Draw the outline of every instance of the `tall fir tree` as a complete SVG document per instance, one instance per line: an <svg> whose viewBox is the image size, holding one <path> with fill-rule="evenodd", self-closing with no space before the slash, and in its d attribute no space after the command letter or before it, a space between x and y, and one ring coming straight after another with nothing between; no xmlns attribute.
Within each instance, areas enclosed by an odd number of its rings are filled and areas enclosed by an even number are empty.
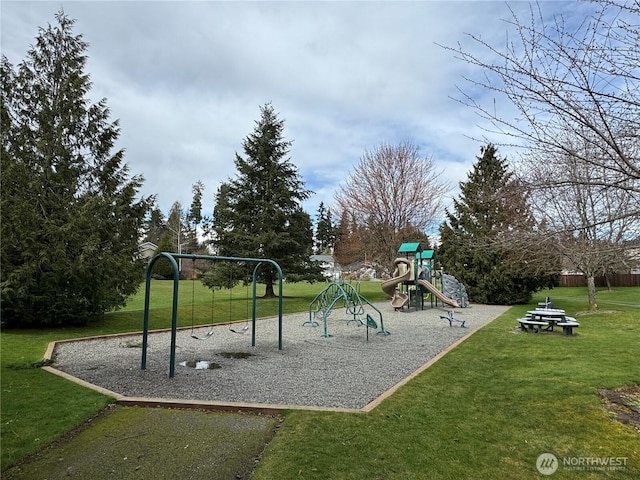
<svg viewBox="0 0 640 480"><path fill-rule="evenodd" d="M202 200L203 192L205 187L202 181L197 181L192 187L193 198L187 215L187 219L190 227L194 230L198 227L203 220L202 209Z"/></svg>
<svg viewBox="0 0 640 480"><path fill-rule="evenodd" d="M162 211L156 206L154 206L144 221L144 241L154 243L157 247L163 235L167 234L167 229L165 217Z"/></svg>
<svg viewBox="0 0 640 480"><path fill-rule="evenodd" d="M135 292L139 286L143 270L143 259L138 260L138 238L151 199L135 200L143 178L128 176L128 168L123 162L123 150L111 152L120 132L117 120L111 123L105 98L92 105L87 98L91 85L89 77L85 72L87 44L81 35L73 35L74 21L61 12L56 15L57 25L40 29L36 42L16 71L6 58L2 57L2 190L1 195L2 221L2 318L6 325L49 325L85 323L124 303L127 296Z"/></svg>
<svg viewBox="0 0 640 480"><path fill-rule="evenodd" d="M460 198L453 201L453 212L446 211L447 221L440 226L441 245L438 250L439 259L446 273L453 275L465 286L470 300L477 303L498 304L520 304L529 301L532 293L549 284L550 278L519 252L515 252L504 239L513 237L513 231L525 235L535 229L535 221L527 204L526 196L508 169L506 160L498 158L497 148L490 144L481 148L481 153L468 176L468 181L460 183Z"/></svg>
<svg viewBox="0 0 640 480"><path fill-rule="evenodd" d="M311 218L302 208L301 203L309 197L311 192L306 190L296 168L287 157L291 143L283 137L284 121L278 118L271 104L266 104L260 108L261 116L255 123L255 130L243 140L244 157L236 153L235 164L237 173L235 178L221 184L217 192L213 223L215 238L214 242L218 255L241 257L268 258L278 262L288 279L315 279L319 277L319 268L310 262L313 246L313 233ZM277 277L275 269L267 265L259 270L262 280L266 285L266 297L274 296L274 283Z"/></svg>
<svg viewBox="0 0 640 480"><path fill-rule="evenodd" d="M333 222L332 213L330 208L326 208L324 202L321 202L318 209L315 240L316 247L315 254L325 254L333 252L336 236L336 227Z"/></svg>
<svg viewBox="0 0 640 480"><path fill-rule="evenodd" d="M153 278L160 279L173 279L173 267L170 261L165 257L160 258L154 263L152 273ZM156 249L154 252L154 256L155 256L162 252L174 252L174 244L170 234L166 231L160 238L157 243Z"/></svg>
<svg viewBox="0 0 640 480"><path fill-rule="evenodd" d="M192 253L200 252L204 251L202 244L201 246L200 236L205 234L207 228L208 218L202 214L202 198L205 186L203 182L197 181L192 187L193 198L186 218L188 226L187 241L189 244L189 251Z"/></svg>

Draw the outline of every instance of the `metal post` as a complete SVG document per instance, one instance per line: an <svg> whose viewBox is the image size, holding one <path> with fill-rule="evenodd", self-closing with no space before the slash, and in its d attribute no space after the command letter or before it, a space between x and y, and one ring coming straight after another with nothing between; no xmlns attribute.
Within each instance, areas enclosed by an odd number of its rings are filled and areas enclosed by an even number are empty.
<svg viewBox="0 0 640 480"><path fill-rule="evenodd" d="M256 318L257 304L256 300L257 292L257 271L261 264L262 263L258 263L254 269L252 279L252 346L255 346L256 336Z"/></svg>
<svg viewBox="0 0 640 480"><path fill-rule="evenodd" d="M188 258L194 260L200 259L216 262L220 261L257 263L253 275L253 279L252 346L255 346L256 314L256 296L257 270L262 263L269 263L277 270L279 278L278 325L279 329L278 336L278 349L282 351L283 307L283 276L282 271L278 263L270 259L212 256L188 254L161 252L154 257L149 263L146 274L145 301L143 325L143 341L141 369L146 369L148 325L149 321L150 287L151 270L154 263L161 257L167 258L172 263L174 280L172 314L170 364L169 377L173 378L175 371L175 355L177 332L177 322L179 275L179 270L176 259Z"/></svg>
<svg viewBox="0 0 640 480"><path fill-rule="evenodd" d="M171 253L161 252L152 259L147 266L146 277L145 300L144 312L143 329L142 356L141 369L146 369L147 350L148 340L149 306L150 302L150 283L152 268L156 261L162 257L166 258L171 262L172 266L174 280L173 293L172 316L171 348L170 355L170 360L169 377L173 378L175 371L175 351L177 331L178 292L179 282L179 272L178 265Z"/></svg>

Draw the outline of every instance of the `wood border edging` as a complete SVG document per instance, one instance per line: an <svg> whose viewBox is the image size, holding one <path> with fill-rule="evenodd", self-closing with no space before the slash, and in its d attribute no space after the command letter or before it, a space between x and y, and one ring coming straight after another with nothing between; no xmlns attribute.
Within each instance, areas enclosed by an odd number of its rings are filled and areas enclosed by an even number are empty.
<svg viewBox="0 0 640 480"><path fill-rule="evenodd" d="M490 320L480 327L473 330L433 357L423 365L360 409L354 409L335 407L328 407L232 402L223 402L185 399L174 399L139 397L128 397L96 385L50 366L44 366L42 369L79 385L115 399L116 404L126 406L155 407L230 412L240 412L271 415L276 415L286 410L345 413L369 413L379 406L382 402L394 394L397 390L422 373L474 334L493 322L495 318ZM56 341L49 342L43 360L51 360L57 343L63 343L121 336L122 337L140 335L137 333L115 334Z"/></svg>
<svg viewBox="0 0 640 480"><path fill-rule="evenodd" d="M474 334L495 320L495 318L478 328L472 331L452 344L444 350L433 357L429 361L383 393L360 410L365 413L371 412L385 400L395 393L400 388L419 375L430 367L452 350Z"/></svg>

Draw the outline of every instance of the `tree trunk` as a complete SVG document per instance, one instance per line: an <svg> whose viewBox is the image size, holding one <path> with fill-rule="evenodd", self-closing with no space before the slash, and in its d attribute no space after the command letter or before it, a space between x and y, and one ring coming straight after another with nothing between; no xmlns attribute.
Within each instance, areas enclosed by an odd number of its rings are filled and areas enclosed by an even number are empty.
<svg viewBox="0 0 640 480"><path fill-rule="evenodd" d="M605 279L607 284L607 288L610 293L612 291L611 282L610 276L607 274L605 274Z"/></svg>
<svg viewBox="0 0 640 480"><path fill-rule="evenodd" d="M267 282L266 285L266 289L265 294L263 298L275 298L276 296L274 292L273 282Z"/></svg>
<svg viewBox="0 0 640 480"><path fill-rule="evenodd" d="M597 310L596 298L596 294L595 279L594 275L588 275L587 278L588 295L589 305L590 310Z"/></svg>

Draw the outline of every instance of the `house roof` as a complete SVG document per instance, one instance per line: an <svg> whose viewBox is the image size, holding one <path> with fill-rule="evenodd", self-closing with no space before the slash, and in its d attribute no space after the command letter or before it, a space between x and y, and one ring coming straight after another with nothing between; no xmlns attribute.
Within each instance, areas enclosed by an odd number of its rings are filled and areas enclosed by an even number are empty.
<svg viewBox="0 0 640 480"><path fill-rule="evenodd" d="M311 255L310 259L313 261L323 262L328 263L334 263L334 258L330 255Z"/></svg>
<svg viewBox="0 0 640 480"><path fill-rule="evenodd" d="M155 250L157 249L157 245L151 242L147 241L139 244L139 248L142 249L148 249Z"/></svg>

